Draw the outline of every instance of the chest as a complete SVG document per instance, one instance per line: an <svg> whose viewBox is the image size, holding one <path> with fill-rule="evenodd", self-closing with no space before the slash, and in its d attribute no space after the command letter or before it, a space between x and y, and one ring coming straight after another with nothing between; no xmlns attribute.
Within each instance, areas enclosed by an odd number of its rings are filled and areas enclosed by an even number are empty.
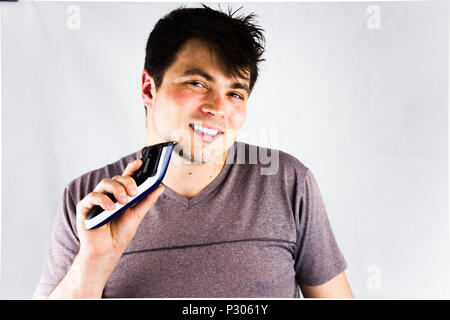
<svg viewBox="0 0 450 320"><path fill-rule="evenodd" d="M295 251L296 231L289 205L279 201L275 202L235 195L234 197L216 198L190 208L170 201L159 201L146 216L140 226L136 235L118 264L105 288L104 295L112 297L296 297L296 287L293 256Z"/></svg>

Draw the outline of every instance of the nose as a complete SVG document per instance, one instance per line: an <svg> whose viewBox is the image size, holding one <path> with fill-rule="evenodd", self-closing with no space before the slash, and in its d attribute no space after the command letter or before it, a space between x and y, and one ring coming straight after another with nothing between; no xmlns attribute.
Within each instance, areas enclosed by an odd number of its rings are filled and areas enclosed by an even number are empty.
<svg viewBox="0 0 450 320"><path fill-rule="evenodd" d="M205 102L200 108L202 112L207 114L211 116L220 117L224 117L225 113L225 100L218 92L214 93L212 92L208 94L208 98Z"/></svg>

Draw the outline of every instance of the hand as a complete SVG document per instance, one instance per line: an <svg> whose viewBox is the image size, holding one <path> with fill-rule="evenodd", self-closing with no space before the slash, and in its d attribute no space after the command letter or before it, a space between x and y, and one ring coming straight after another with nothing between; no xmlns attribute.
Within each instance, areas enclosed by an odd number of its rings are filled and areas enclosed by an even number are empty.
<svg viewBox="0 0 450 320"><path fill-rule="evenodd" d="M142 160L137 160L128 164L122 175L104 179L95 187L94 191L90 193L77 204L77 226L78 236L80 240L80 254L86 257L98 259L99 258L112 258L116 263L134 236L140 223L145 215L157 200L164 190L162 184L154 191L144 199L107 223L99 228L90 230L86 230L84 226L84 222L91 208L97 205L101 206L104 210L112 210L115 206L113 202L105 193L113 194L120 204L124 204L128 202L128 196L136 196L137 192L137 186L134 180L131 176L137 171L142 164Z"/></svg>

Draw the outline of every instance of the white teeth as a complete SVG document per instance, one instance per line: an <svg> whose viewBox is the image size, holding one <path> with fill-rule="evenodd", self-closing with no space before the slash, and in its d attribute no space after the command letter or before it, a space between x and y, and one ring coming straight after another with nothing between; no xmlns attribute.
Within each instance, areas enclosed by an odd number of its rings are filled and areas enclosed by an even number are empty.
<svg viewBox="0 0 450 320"><path fill-rule="evenodd" d="M208 135L216 135L220 133L219 131L202 127L202 126L197 125L193 125L194 130L201 132Z"/></svg>

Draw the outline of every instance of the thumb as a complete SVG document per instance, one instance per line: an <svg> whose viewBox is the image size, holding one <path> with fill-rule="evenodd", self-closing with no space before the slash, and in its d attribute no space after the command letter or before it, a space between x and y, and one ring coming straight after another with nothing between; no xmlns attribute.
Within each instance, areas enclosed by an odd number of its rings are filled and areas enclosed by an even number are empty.
<svg viewBox="0 0 450 320"><path fill-rule="evenodd" d="M143 162L141 161L143 160L137 159L139 160L135 160L127 164L127 165L123 173L121 174L124 176L131 176L139 169Z"/></svg>

